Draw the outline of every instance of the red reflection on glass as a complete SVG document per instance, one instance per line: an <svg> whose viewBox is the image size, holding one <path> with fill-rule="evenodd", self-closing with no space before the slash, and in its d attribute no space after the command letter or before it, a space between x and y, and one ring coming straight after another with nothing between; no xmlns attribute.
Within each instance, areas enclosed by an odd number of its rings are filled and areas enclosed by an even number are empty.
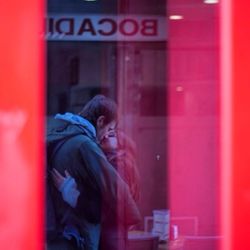
<svg viewBox="0 0 250 250"><path fill-rule="evenodd" d="M170 0L168 4L169 26L168 39L168 77L169 81L168 90L168 156L171 224L178 226L180 240L183 239L183 248L188 250L197 249L217 249L221 236L219 230L219 166L218 162L219 150L219 53L218 47L219 43L218 30L219 26L218 13L218 4L208 5L200 1L181 1Z"/></svg>

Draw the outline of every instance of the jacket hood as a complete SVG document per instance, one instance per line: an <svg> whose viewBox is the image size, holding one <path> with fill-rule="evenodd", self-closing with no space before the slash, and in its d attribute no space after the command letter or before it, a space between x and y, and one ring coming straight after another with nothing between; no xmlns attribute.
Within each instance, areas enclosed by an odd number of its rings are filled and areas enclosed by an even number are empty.
<svg viewBox="0 0 250 250"><path fill-rule="evenodd" d="M96 130L94 126L87 120L81 116L70 113L66 113L64 114L58 114L54 117L49 119L48 121L47 132L47 142L51 142L63 139L64 138L69 137L80 134L85 134L89 137L95 140L96 138Z"/></svg>

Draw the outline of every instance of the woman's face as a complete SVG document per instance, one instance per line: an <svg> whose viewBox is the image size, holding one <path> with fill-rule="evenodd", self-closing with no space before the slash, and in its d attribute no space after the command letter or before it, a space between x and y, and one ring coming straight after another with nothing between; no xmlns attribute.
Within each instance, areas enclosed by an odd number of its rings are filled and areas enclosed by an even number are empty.
<svg viewBox="0 0 250 250"><path fill-rule="evenodd" d="M105 121L105 116L101 116L97 119L96 128L97 138L99 142L100 143L103 139L105 135L109 133L109 131L114 131L116 127L116 121L114 120L106 124Z"/></svg>
<svg viewBox="0 0 250 250"><path fill-rule="evenodd" d="M101 146L103 150L107 152L115 150L118 148L118 141L117 136L115 130L109 130L103 137L100 143Z"/></svg>

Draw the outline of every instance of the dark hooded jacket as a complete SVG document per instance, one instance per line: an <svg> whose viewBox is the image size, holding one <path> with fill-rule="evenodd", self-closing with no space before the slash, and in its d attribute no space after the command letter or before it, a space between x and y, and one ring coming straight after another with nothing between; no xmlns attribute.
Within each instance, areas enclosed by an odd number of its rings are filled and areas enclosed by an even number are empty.
<svg viewBox="0 0 250 250"><path fill-rule="evenodd" d="M116 216L122 226L128 226L138 223L140 219L140 215L136 205L130 193L127 185L108 161L106 157L96 141L96 132L94 126L89 122L80 116L69 113L63 115L58 115L48 123L47 134L47 144L52 145L60 141L64 141L62 145L54 157L51 163L52 167L56 168L62 175L66 169L76 181L77 187L81 194L78 199L76 208L71 207L63 201L60 193L55 188L52 194L61 228L62 232L64 227L70 225L77 229L86 242L86 249L96 250L99 246L99 241L101 229L101 223L106 220L110 216Z"/></svg>

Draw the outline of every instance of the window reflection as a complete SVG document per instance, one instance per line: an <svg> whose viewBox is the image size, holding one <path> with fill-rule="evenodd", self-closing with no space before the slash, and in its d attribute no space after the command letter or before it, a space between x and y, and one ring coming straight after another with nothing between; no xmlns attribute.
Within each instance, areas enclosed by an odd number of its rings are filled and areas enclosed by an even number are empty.
<svg viewBox="0 0 250 250"><path fill-rule="evenodd" d="M150 249L165 249L169 246L174 249L216 249L220 237L218 230L218 97L219 93L218 76L217 5L209 5L197 1L151 1L147 0L137 1L62 1L50 0L48 3L46 36L47 40L47 115L51 118L54 114L69 112L78 113L91 98L98 94L102 94L115 100L118 105L119 128L133 140L136 146L136 158L140 179L141 195L138 204L143 220L129 231L130 249L146 249L146 242L142 239L150 239ZM155 234L159 236L160 242L155 238Z"/></svg>

